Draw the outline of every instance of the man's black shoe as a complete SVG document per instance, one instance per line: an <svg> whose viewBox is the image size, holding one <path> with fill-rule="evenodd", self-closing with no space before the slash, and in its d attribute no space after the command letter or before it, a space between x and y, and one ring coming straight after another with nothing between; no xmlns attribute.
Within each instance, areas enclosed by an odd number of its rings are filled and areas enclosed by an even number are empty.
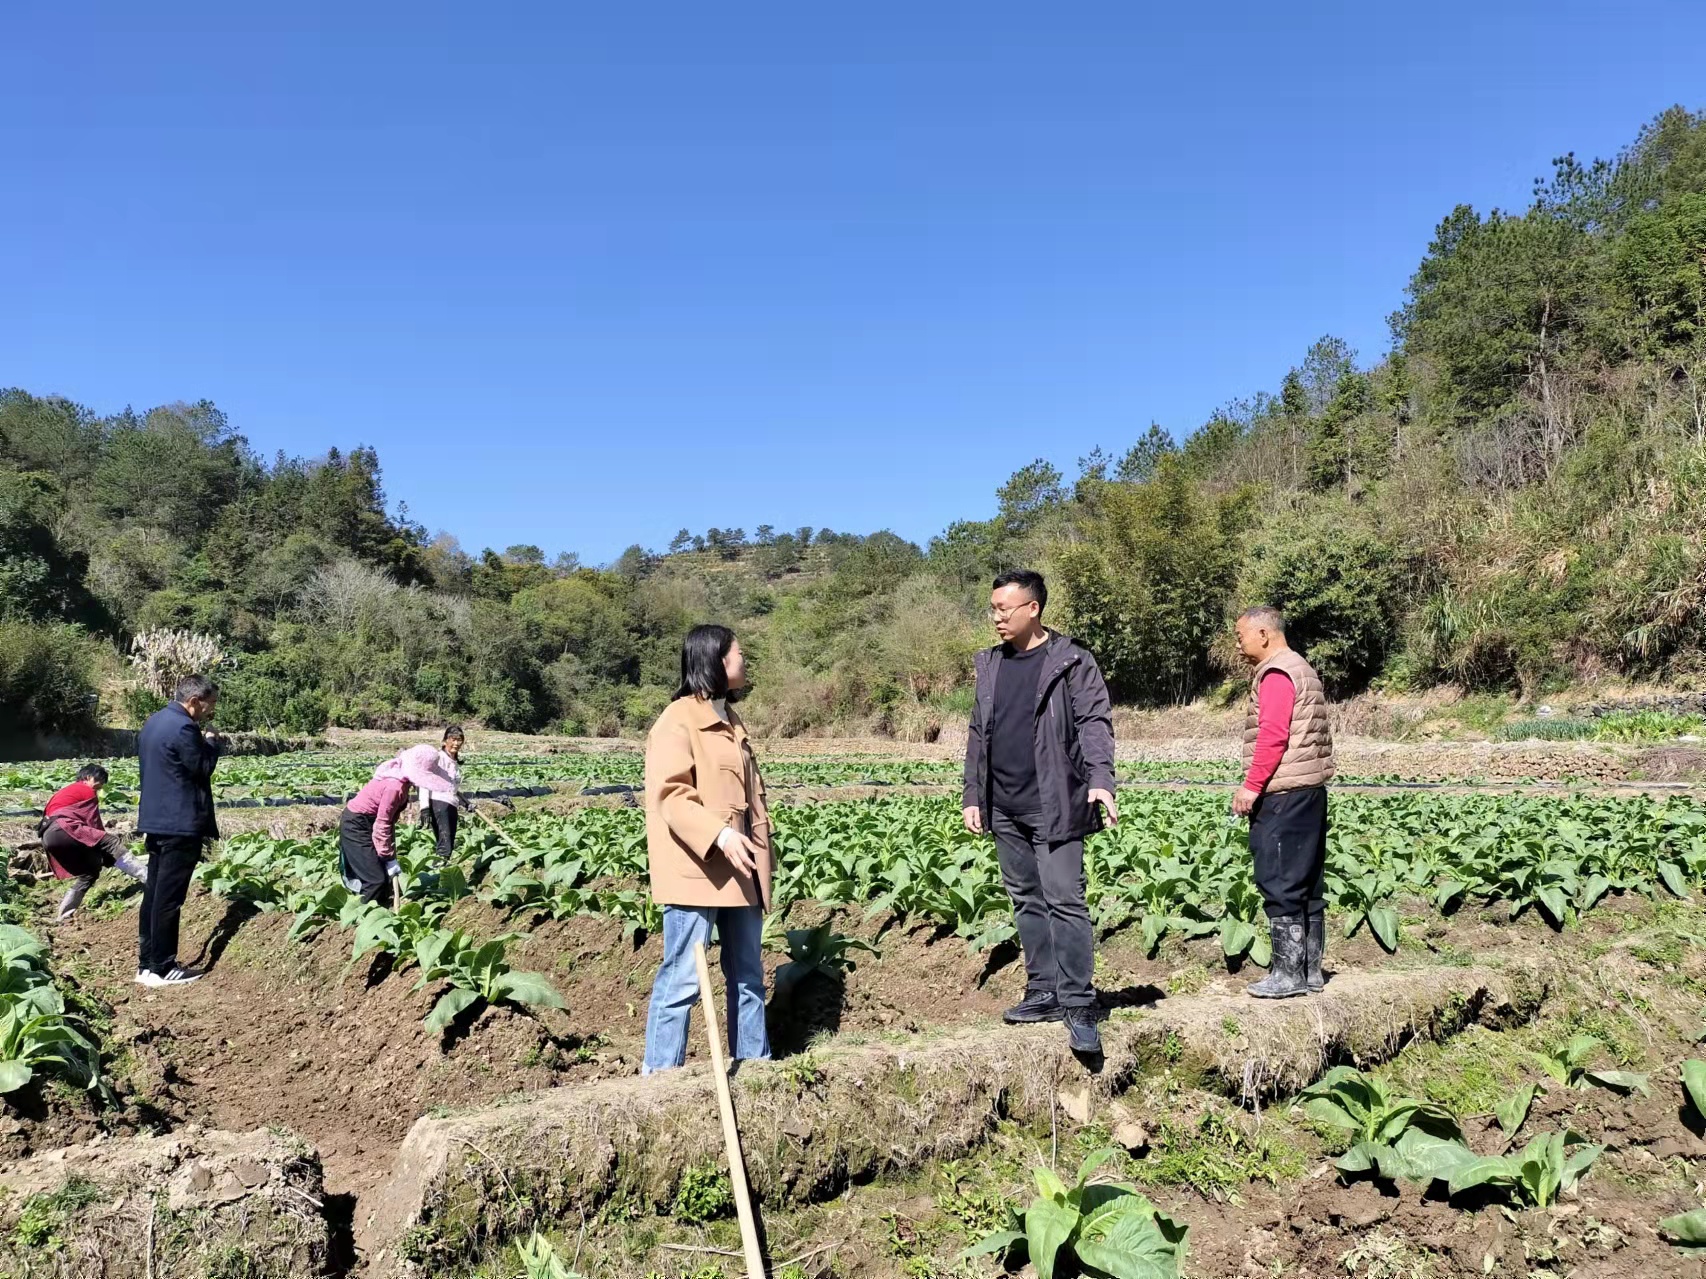
<svg viewBox="0 0 1706 1279"><path fill-rule="evenodd" d="M1068 1032L1070 1048L1074 1053L1088 1055L1102 1053L1102 1043L1097 1025L1097 1010L1093 1007L1076 1007L1064 1010L1064 1018Z"/></svg>
<svg viewBox="0 0 1706 1279"><path fill-rule="evenodd" d="M1010 1024L1025 1024L1058 1021L1062 1019L1063 1011L1052 991L1039 992L1029 992L1021 1002L1004 1013L1004 1021Z"/></svg>

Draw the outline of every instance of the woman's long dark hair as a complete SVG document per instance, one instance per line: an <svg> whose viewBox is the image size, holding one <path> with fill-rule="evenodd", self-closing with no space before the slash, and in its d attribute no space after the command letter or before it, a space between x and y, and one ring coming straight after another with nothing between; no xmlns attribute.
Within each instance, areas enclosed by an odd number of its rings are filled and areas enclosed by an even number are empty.
<svg viewBox="0 0 1706 1279"><path fill-rule="evenodd" d="M715 623L695 626L684 639L681 654L681 681L674 697L700 696L711 700L732 697L724 661L737 637L729 628Z"/></svg>

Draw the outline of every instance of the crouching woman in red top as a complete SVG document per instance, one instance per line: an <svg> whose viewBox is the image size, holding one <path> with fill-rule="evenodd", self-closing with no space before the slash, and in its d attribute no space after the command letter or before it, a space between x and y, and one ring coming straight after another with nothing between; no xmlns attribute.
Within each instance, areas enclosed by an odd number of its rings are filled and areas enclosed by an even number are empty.
<svg viewBox="0 0 1706 1279"><path fill-rule="evenodd" d="M348 802L340 817L341 876L347 890L360 893L362 900L392 906L395 896L392 882L401 870L396 860L395 831L397 820L407 806L414 788L426 793L456 791L456 783L437 769L437 750L428 744L407 749L379 766L372 780Z"/></svg>
<svg viewBox="0 0 1706 1279"><path fill-rule="evenodd" d="M72 918L104 867L111 866L138 882L147 880L147 864L132 857L123 838L106 830L99 808L99 794L110 778L106 769L94 763L81 768L73 783L57 791L47 803L39 830L48 859L56 878L73 882L61 902L56 923L64 923Z"/></svg>

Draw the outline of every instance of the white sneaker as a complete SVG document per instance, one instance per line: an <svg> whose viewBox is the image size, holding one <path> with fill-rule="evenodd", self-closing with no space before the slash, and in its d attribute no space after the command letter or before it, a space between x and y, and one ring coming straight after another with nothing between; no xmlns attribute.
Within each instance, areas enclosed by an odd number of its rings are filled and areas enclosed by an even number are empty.
<svg viewBox="0 0 1706 1279"><path fill-rule="evenodd" d="M150 970L138 970L134 980L136 984L148 988L156 988L164 984L164 978Z"/></svg>
<svg viewBox="0 0 1706 1279"><path fill-rule="evenodd" d="M201 970L188 966L176 965L165 974L156 978L160 985L185 984L199 980L204 975Z"/></svg>

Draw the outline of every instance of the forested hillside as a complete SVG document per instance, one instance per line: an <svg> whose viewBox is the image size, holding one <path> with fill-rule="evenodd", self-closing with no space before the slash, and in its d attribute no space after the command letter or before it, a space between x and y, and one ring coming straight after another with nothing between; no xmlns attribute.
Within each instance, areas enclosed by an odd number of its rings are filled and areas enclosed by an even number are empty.
<svg viewBox="0 0 1706 1279"><path fill-rule="evenodd" d="M1392 323L1392 351L1372 361L1326 336L1265 392L1234 401L1181 439L1156 426L1079 461L1075 479L1040 459L1012 475L989 518L955 523L923 549L884 532L862 537L817 530L686 530L661 554L634 547L605 569L547 562L533 546L471 555L389 507L372 450L262 461L210 403L101 417L64 400L0 392L0 721L69 729L91 720L90 693L105 687L108 718L141 712L147 696L123 693L121 654L137 631L170 626L219 636L227 649L225 723L302 730L472 717L494 727L605 733L642 728L669 695L679 634L696 620L723 619L739 628L755 661L754 718L771 731L802 731L842 721L911 732L960 711L989 577L1002 566L1038 564L1057 582L1056 620L1093 647L1123 700L1152 703L1189 699L1223 678L1228 611L1261 600L1285 608L1299 640L1338 692L1444 683L1530 692L1609 673L1680 680L1706 674L1706 118L1677 108L1656 119L1613 161L1560 160L1525 211L1452 209L1424 254Z"/></svg>

